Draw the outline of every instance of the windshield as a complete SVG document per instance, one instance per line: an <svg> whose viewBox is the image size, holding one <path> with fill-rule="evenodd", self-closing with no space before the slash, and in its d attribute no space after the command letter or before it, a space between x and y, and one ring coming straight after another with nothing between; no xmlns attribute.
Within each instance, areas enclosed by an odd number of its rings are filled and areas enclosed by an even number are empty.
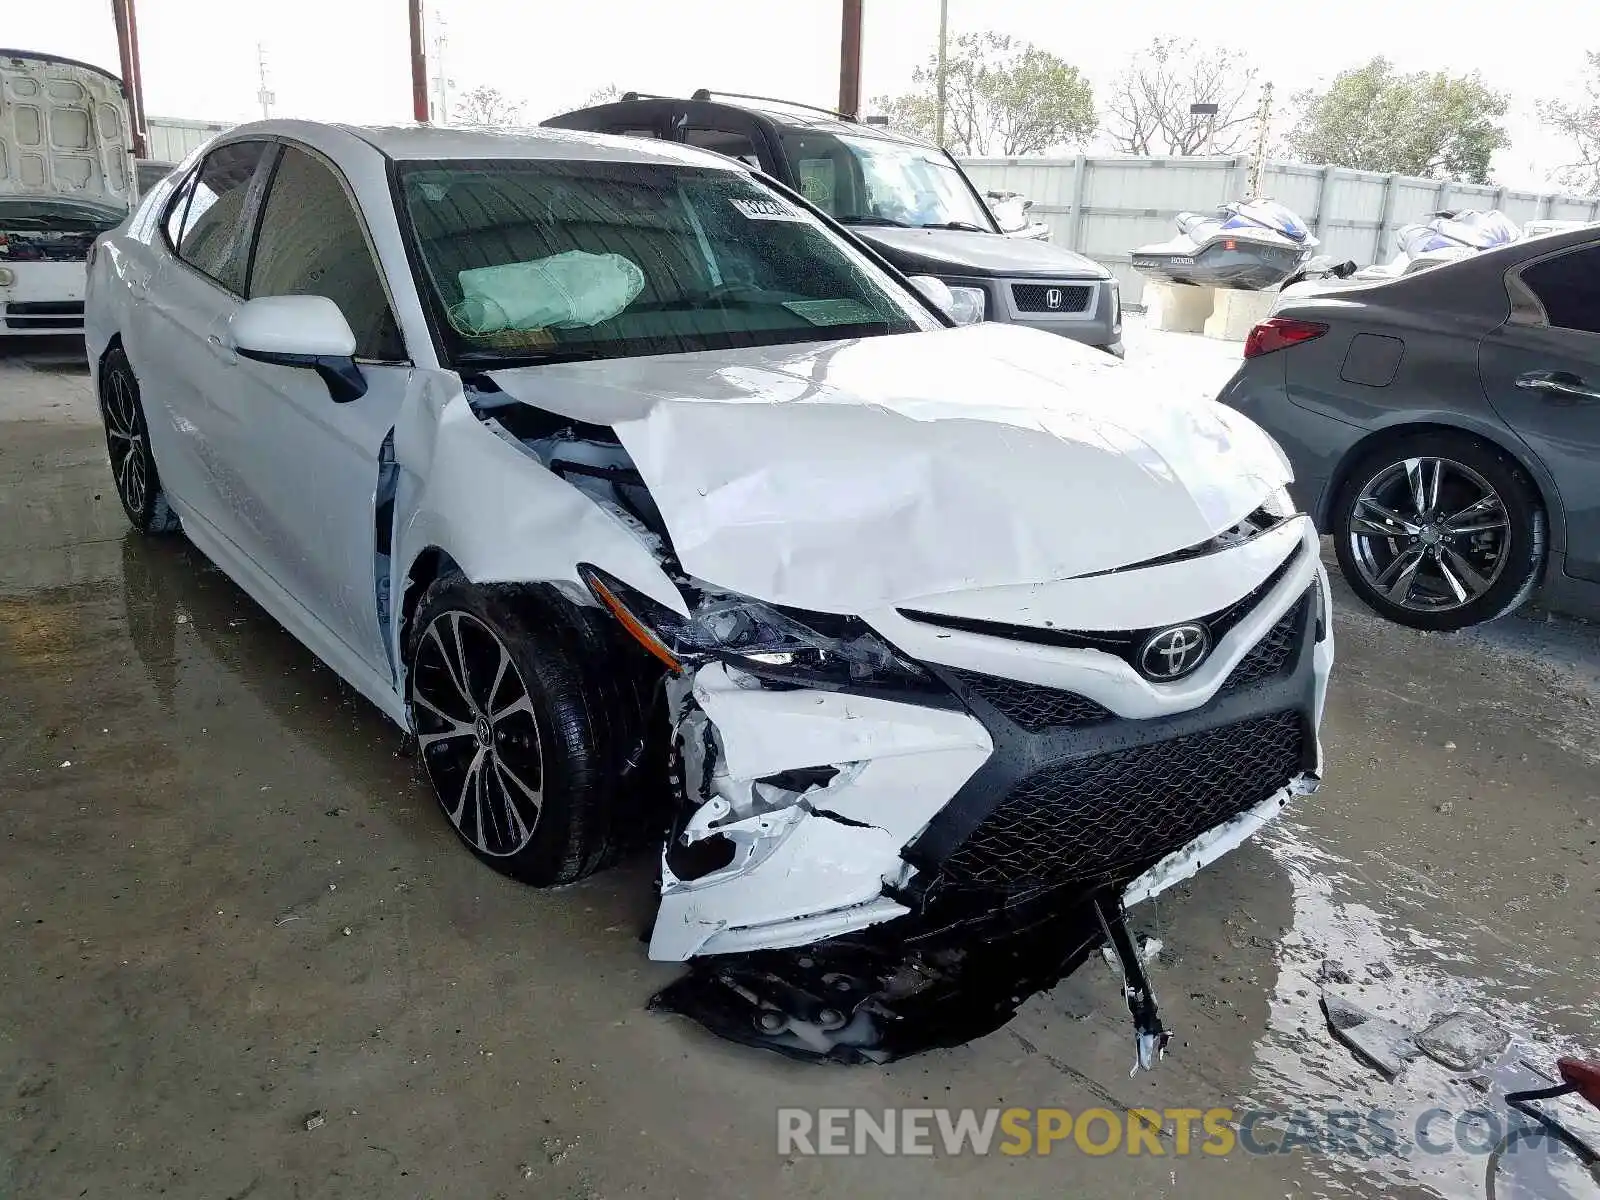
<svg viewBox="0 0 1600 1200"><path fill-rule="evenodd" d="M743 174L706 168L631 162L489 160L474 162L410 162L399 168L403 206L450 357L456 360L531 361L661 354L908 332L939 327L925 308L862 255L832 234L813 215Z"/></svg>
<svg viewBox="0 0 1600 1200"><path fill-rule="evenodd" d="M936 149L880 139L789 128L781 134L787 159L794 165L800 190L810 201L842 223L964 228L994 233L995 229L986 207L948 157Z"/></svg>

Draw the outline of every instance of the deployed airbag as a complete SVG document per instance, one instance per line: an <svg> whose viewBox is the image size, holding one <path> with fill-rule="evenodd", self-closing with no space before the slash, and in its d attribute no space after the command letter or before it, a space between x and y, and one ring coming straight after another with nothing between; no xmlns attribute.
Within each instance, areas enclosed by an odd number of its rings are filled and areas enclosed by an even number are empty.
<svg viewBox="0 0 1600 1200"><path fill-rule="evenodd" d="M543 259L462 270L458 275L463 297L451 310L452 321L465 332L478 335L510 330L587 327L619 315L639 294L644 285L644 274L634 262L620 255L570 251Z"/></svg>

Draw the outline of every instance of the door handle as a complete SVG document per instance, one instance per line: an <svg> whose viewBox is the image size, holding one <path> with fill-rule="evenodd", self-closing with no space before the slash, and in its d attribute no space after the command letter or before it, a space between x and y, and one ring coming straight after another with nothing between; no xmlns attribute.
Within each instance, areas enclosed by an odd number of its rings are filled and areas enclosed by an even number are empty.
<svg viewBox="0 0 1600 1200"><path fill-rule="evenodd" d="M1568 402L1579 401L1600 401L1600 388L1591 387L1580 377L1570 372L1560 371L1535 371L1523 374L1516 379L1516 386L1522 389L1564 399Z"/></svg>

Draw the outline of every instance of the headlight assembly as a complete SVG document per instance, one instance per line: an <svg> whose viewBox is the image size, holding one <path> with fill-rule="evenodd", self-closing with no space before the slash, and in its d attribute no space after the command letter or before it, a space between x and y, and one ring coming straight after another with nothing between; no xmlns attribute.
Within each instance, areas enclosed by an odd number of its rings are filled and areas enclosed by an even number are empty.
<svg viewBox="0 0 1600 1200"><path fill-rule="evenodd" d="M859 618L781 609L749 597L719 592L688 595L691 613L687 619L595 567L583 563L578 570L595 598L616 616L630 635L674 673L683 673L686 667L712 660L722 660L757 676L811 686L873 685L922 691L936 684L920 666L900 655Z"/></svg>
<svg viewBox="0 0 1600 1200"><path fill-rule="evenodd" d="M949 314L952 320L958 325L967 325L981 322L986 319L987 295L982 288L951 285L949 289L952 302Z"/></svg>

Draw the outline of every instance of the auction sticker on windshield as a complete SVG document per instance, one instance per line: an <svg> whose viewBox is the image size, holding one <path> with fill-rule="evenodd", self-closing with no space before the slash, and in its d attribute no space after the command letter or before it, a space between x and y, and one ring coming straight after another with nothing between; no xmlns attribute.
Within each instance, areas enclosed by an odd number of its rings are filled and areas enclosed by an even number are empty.
<svg viewBox="0 0 1600 1200"><path fill-rule="evenodd" d="M731 204L746 217L753 220L800 221L804 219L801 213L774 199L741 197L730 199Z"/></svg>

